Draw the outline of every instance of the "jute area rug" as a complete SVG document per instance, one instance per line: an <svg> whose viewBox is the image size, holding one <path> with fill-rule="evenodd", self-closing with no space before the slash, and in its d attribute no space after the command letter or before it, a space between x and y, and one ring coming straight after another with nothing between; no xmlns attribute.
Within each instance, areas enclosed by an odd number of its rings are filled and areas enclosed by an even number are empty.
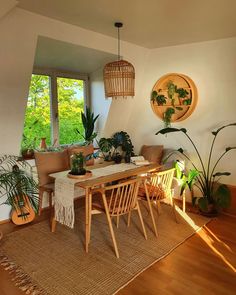
<svg viewBox="0 0 236 295"><path fill-rule="evenodd" d="M170 206L162 204L162 212L157 221L159 238L154 237L151 221L146 206L141 206L148 236L148 240L144 239L138 217L136 212L132 213L131 224L128 229L126 225L126 218L121 218L119 228L114 228L120 254L119 260L115 256L105 214L93 215L92 220L92 233L89 254L84 253L84 209L82 208L76 211L76 225L73 231L59 224L54 234L50 232L49 222L45 221L23 228L4 237L0 244L0 262L7 270L11 272L16 284L28 294L42 294L57 295L114 294L144 270L157 261L164 257L210 220L199 215L191 214L178 215L178 223L176 223Z"/></svg>

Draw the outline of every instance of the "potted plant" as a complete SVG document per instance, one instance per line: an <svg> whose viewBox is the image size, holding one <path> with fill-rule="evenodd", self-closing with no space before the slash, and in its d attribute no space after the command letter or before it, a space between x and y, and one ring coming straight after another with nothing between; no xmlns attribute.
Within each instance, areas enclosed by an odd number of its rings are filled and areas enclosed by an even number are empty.
<svg viewBox="0 0 236 295"><path fill-rule="evenodd" d="M12 209L12 218L14 213L14 219L16 224L21 224L30 222L38 211L38 185L34 179L30 171L30 165L21 158L14 156L7 155L0 158L0 187L1 197L5 198L3 204L11 205Z"/></svg>
<svg viewBox="0 0 236 295"><path fill-rule="evenodd" d="M232 123L219 128L215 131L212 131L213 139L211 144L207 163L204 163L196 145L188 134L186 128L165 128L157 132L156 135L160 134L164 134L180 132L180 133L184 134L191 143L195 151L200 163L200 167L197 166L184 151L182 147L175 151L181 153L199 173L196 177L196 182L194 185L199 188L199 189L202 194L202 198L194 197L193 202L194 206L197 203L200 210L203 214L213 215L218 213L221 209L229 207L231 198L229 188L224 184L220 184L219 181L222 176L229 176L231 172L220 171L216 171L217 166L221 159L229 152L236 149L236 147L227 147L225 150L212 165L212 155L214 148L215 142L218 135L222 130L229 127L236 126L236 123ZM168 156L170 156L174 153L172 153Z"/></svg>
<svg viewBox="0 0 236 295"><path fill-rule="evenodd" d="M85 163L85 159L82 152L81 152L77 154L73 154L71 157L71 169L70 174L75 175L85 175L86 173L86 169L84 167Z"/></svg>
<svg viewBox="0 0 236 295"><path fill-rule="evenodd" d="M76 129L77 132L81 135L84 140L84 145L88 145L92 144L94 139L96 138L97 134L98 133L94 132L95 123L99 116L100 115L95 116L93 112L91 111L89 107L86 106L86 112L81 112L82 123L84 128L84 130L82 133L80 130Z"/></svg>
<svg viewBox="0 0 236 295"><path fill-rule="evenodd" d="M34 157L34 151L36 148L36 143L38 139L39 138L35 137L31 139L31 137L26 135L27 131L26 133L24 132L22 137L21 148L21 154L24 160L25 159L33 159ZM34 129L35 125L37 127L39 121L38 119L28 126L28 135L29 133L33 134L35 133L33 129ZM26 128L25 127L24 125L24 131Z"/></svg>
<svg viewBox="0 0 236 295"><path fill-rule="evenodd" d="M34 152L36 145L37 138L36 137L31 141L30 142L28 138L27 138L25 134L23 134L23 136L21 148L21 154L24 160L25 159L33 159L34 157Z"/></svg>
<svg viewBox="0 0 236 295"><path fill-rule="evenodd" d="M110 161L112 160L112 156L111 155L113 146L112 141L112 139L110 138L104 138L104 137L100 139L98 143L99 148L105 161Z"/></svg>
<svg viewBox="0 0 236 295"><path fill-rule="evenodd" d="M117 132L110 138L101 138L99 142L98 143L99 148L103 155L105 161L115 160L117 158L119 159L116 161L120 161L120 156L121 158L125 158L126 162L130 162L130 157L134 155L134 148L132 142L128 133L124 131L119 131L121 132Z"/></svg>

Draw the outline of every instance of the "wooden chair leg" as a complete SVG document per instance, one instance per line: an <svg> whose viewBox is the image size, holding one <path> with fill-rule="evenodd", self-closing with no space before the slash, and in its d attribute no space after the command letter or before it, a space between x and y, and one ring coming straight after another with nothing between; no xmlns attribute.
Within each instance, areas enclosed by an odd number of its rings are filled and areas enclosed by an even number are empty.
<svg viewBox="0 0 236 295"><path fill-rule="evenodd" d="M109 211L106 200L106 196L103 195L102 198L103 196L103 201L106 214L109 227L113 243L115 252L117 258L119 258L119 254L117 245L113 229L111 220L110 216Z"/></svg>
<svg viewBox="0 0 236 295"><path fill-rule="evenodd" d="M154 229L154 230L156 237L158 237L156 225L155 220L153 214L151 202L149 196L148 190L147 189L146 184L144 184L146 197L148 204L149 209L152 221Z"/></svg>
<svg viewBox="0 0 236 295"><path fill-rule="evenodd" d="M51 232L55 232L56 228L56 223L57 223L54 217L52 218L51 227Z"/></svg>
<svg viewBox="0 0 236 295"><path fill-rule="evenodd" d="M89 228L88 230L89 232L88 237L88 241L90 244L91 236L91 230L92 214L92 195L90 192L89 197L88 203L89 209L89 214L88 225L89 223L88 228Z"/></svg>
<svg viewBox="0 0 236 295"><path fill-rule="evenodd" d="M38 214L40 217L42 209L42 204L43 194L44 190L40 188L39 189L39 201Z"/></svg>
<svg viewBox="0 0 236 295"><path fill-rule="evenodd" d="M52 204L53 192L48 192L49 204L49 208L51 212L52 209Z"/></svg>
<svg viewBox="0 0 236 295"><path fill-rule="evenodd" d="M137 208L139 217L143 231L145 239L147 240L147 236L146 231L143 220L142 215L138 201L137 202L137 206L136 204Z"/></svg>

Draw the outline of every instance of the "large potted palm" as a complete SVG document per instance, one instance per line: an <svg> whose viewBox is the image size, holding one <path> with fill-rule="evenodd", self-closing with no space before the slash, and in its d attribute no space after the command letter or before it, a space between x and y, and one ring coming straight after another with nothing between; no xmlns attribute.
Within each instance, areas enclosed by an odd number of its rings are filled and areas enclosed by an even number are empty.
<svg viewBox="0 0 236 295"><path fill-rule="evenodd" d="M223 129L236 126L236 123L232 123L219 128L215 131L212 131L213 139L210 148L208 159L205 164L202 158L195 143L188 134L186 128L166 128L162 129L156 133L156 135L161 134L163 135L171 133L182 133L191 143L195 151L200 164L198 165L192 161L188 154L186 153L182 147L168 155L169 158L173 153L177 152L182 154L190 163L194 169L194 170L200 172L195 175L197 181L193 184L201 191L202 197L193 197L193 205L197 204L201 212L201 213L209 215L216 215L221 209L228 208L231 202L231 197L229 188L224 184L220 183L219 181L222 176L228 176L232 174L227 171L216 171L218 164L222 159L225 155L231 151L236 150L236 146L232 147L227 147L216 160L212 164L212 157L215 143L216 139L219 134Z"/></svg>
<svg viewBox="0 0 236 295"><path fill-rule="evenodd" d="M16 156L10 156L8 155L0 157L0 197L3 199L2 203L12 206L11 218L12 216L12 221L16 224L24 224L30 222L34 219L35 215L38 211L38 184L33 178L30 168L31 168L29 164L25 161Z"/></svg>

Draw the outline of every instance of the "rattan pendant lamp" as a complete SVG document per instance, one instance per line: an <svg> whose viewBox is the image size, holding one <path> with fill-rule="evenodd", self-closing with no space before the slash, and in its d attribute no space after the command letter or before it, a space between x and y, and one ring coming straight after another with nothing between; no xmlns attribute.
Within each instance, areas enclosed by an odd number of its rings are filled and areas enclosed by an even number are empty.
<svg viewBox="0 0 236 295"><path fill-rule="evenodd" d="M118 60L110 63L106 64L104 68L104 80L105 94L106 98L110 97L115 98L121 97L125 98L129 96L133 97L135 93L134 91L135 81L135 72L134 68L132 64L124 60L120 60L120 30L123 26L123 24L117 21L114 25L118 30Z"/></svg>

